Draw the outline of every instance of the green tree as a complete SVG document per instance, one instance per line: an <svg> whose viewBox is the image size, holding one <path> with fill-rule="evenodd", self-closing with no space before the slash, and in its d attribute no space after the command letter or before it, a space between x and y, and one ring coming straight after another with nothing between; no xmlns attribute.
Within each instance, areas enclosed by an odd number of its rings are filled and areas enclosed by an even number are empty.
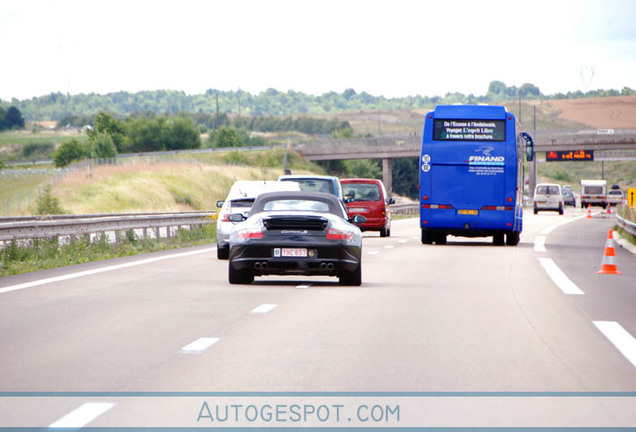
<svg viewBox="0 0 636 432"><path fill-rule="evenodd" d="M392 181L393 191L397 194L405 196L414 199L418 199L419 169L419 158L397 158L392 160Z"/></svg>
<svg viewBox="0 0 636 432"><path fill-rule="evenodd" d="M165 149L170 150L194 149L202 147L201 146L200 134L193 121L191 118L180 117L176 117L169 123L164 135L165 135Z"/></svg>
<svg viewBox="0 0 636 432"><path fill-rule="evenodd" d="M216 148L235 147L243 147L245 144L244 138L241 135L238 130L232 127L222 126L211 136L212 146Z"/></svg>
<svg viewBox="0 0 636 432"><path fill-rule="evenodd" d="M102 132L92 136L89 140L89 143L91 147L90 156L96 158L109 159L116 158L118 154L117 149L115 145L111 135L105 132Z"/></svg>
<svg viewBox="0 0 636 432"><path fill-rule="evenodd" d="M363 178L367 178L382 179L382 171L377 160L365 159L358 160L352 160L346 161L347 171L347 175L352 177Z"/></svg>
<svg viewBox="0 0 636 432"><path fill-rule="evenodd" d="M19 109L11 105L6 111L0 109L0 130L7 129L24 129L25 125L25 121Z"/></svg>
<svg viewBox="0 0 636 432"><path fill-rule="evenodd" d="M148 119L144 117L132 118L128 118L125 123L125 140L124 147L126 151L139 152L144 152L163 151L166 149L165 144L165 136L168 125L165 116L160 116L152 119Z"/></svg>
<svg viewBox="0 0 636 432"><path fill-rule="evenodd" d="M111 114L104 112L99 112L93 121L93 129L87 131L89 138L91 138L100 133L106 133L111 136L118 152L123 151L125 133L124 128L124 122L120 119L115 117Z"/></svg>
<svg viewBox="0 0 636 432"><path fill-rule="evenodd" d="M348 126L340 129L334 130L332 133L332 138L351 138L354 136L352 128Z"/></svg>
<svg viewBox="0 0 636 432"><path fill-rule="evenodd" d="M53 157L54 163L56 167L64 167L68 165L72 162L76 160L80 160L84 158L87 154L85 147L76 139L72 139L65 142L60 145L55 152Z"/></svg>
<svg viewBox="0 0 636 432"><path fill-rule="evenodd" d="M38 215L51 215L62 214L66 213L62 207L59 198L55 197L52 192L52 185L48 184L43 187L37 199L35 213Z"/></svg>

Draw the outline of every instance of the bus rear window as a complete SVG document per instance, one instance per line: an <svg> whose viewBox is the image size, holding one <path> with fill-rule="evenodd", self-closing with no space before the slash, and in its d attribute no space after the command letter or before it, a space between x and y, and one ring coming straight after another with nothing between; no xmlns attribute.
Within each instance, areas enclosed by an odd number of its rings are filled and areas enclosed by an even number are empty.
<svg viewBox="0 0 636 432"><path fill-rule="evenodd" d="M506 135L506 120L478 120L456 119L434 119L433 140L442 141L475 141L504 142Z"/></svg>

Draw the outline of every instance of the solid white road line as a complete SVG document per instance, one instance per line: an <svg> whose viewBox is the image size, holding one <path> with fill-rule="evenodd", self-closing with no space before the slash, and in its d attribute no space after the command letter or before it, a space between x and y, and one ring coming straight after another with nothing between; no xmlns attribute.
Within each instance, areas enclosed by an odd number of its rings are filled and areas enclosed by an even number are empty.
<svg viewBox="0 0 636 432"><path fill-rule="evenodd" d="M594 321L595 326L600 330L621 353L636 367L636 339L619 324L620 323L609 321Z"/></svg>
<svg viewBox="0 0 636 432"><path fill-rule="evenodd" d="M210 347L218 342L221 339L219 338L204 337L196 340L182 348L181 351L183 353L201 353L205 351Z"/></svg>
<svg viewBox="0 0 636 432"><path fill-rule="evenodd" d="M311 284L302 284L295 287L297 289L307 289L311 287Z"/></svg>
<svg viewBox="0 0 636 432"><path fill-rule="evenodd" d="M85 403L76 409L49 426L49 428L82 428L95 419L113 407L114 403Z"/></svg>
<svg viewBox="0 0 636 432"><path fill-rule="evenodd" d="M546 238L543 236L539 236L535 238L534 247L534 251L537 252L546 252L545 243Z"/></svg>
<svg viewBox="0 0 636 432"><path fill-rule="evenodd" d="M255 308L251 311L251 313L256 314L265 314L271 311L278 306L275 304L261 304L261 305Z"/></svg>
<svg viewBox="0 0 636 432"><path fill-rule="evenodd" d="M561 270L554 262L551 258L539 258L540 263L553 281L557 286L560 289L566 294L575 295L584 295L585 293L576 286Z"/></svg>
<svg viewBox="0 0 636 432"><path fill-rule="evenodd" d="M127 268L143 265L160 261L211 252L216 250L216 248L207 248L201 250L186 252L139 260L117 265L102 267L90 270L44 279L11 286L2 288L0 288L0 294L9 292L56 282L64 281L81 277Z"/></svg>
<svg viewBox="0 0 636 432"><path fill-rule="evenodd" d="M557 227L558 226L555 225L547 227L540 232L541 235L547 235Z"/></svg>

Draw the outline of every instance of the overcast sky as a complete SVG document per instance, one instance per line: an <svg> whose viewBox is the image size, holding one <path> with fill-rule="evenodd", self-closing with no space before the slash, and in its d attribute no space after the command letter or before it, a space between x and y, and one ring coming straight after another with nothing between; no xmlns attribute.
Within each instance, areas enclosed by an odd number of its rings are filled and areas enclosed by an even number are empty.
<svg viewBox="0 0 636 432"><path fill-rule="evenodd" d="M317 95L330 91L341 92L348 88L388 97L415 95L434 96L456 91L484 95L490 82L498 79L507 85L536 84L544 94L591 89L636 89L636 0L487 0L447 1L401 0L175 0L171 1L119 0L0 0L0 100L22 99L58 92L75 94L170 89L196 94L210 89L247 91L254 94L272 88L282 91L292 90Z"/></svg>

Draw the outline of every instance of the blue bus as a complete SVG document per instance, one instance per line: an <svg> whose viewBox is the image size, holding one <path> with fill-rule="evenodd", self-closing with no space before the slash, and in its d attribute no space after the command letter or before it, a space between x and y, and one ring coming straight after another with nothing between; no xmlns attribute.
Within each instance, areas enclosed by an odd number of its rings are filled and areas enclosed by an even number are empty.
<svg viewBox="0 0 636 432"><path fill-rule="evenodd" d="M446 244L447 235L467 237L483 237L492 236L494 245L506 244L518 245L522 230L522 207L524 180L524 158L532 162L534 155L534 145L531 136L521 131L519 122L503 106L471 105L439 105L425 116L420 162L419 183L421 240L423 244Z"/></svg>

